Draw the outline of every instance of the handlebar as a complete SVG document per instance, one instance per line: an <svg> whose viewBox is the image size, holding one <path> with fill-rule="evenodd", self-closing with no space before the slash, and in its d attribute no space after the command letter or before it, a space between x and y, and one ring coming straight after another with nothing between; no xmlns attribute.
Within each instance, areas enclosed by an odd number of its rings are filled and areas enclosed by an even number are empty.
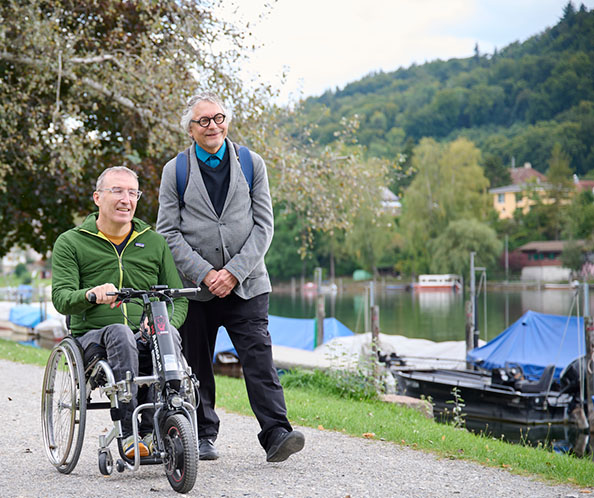
<svg viewBox="0 0 594 498"><path fill-rule="evenodd" d="M157 285L148 290L138 290L130 288L123 288L116 292L107 292L107 295L112 296L117 296L118 300L124 301L145 296L148 297L163 297L165 296L170 298L189 297L195 297L200 290L200 288L192 288L170 289L163 285Z"/></svg>
<svg viewBox="0 0 594 498"><path fill-rule="evenodd" d="M171 298L188 297L195 297L200 290L201 287L193 288L170 289L164 285L157 285L148 290L138 290L130 288L123 288L115 292L107 292L107 296L117 296L118 300L123 301L144 296L151 297L167 297ZM89 292L88 299L90 303L96 303L96 296L94 292Z"/></svg>

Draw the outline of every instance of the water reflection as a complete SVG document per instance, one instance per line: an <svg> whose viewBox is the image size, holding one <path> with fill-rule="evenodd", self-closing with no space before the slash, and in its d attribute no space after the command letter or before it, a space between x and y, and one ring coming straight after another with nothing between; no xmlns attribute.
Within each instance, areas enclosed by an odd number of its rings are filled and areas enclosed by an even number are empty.
<svg viewBox="0 0 594 498"><path fill-rule="evenodd" d="M434 341L465 340L465 322L464 301L468 298L468 294L449 292L415 292L387 289L377 284L373 301L380 307L380 328L382 333L402 335L408 337L429 339ZM486 341L492 339L529 310L554 314L567 315L570 311L574 293L570 290L547 289L535 290L493 290L489 289L486 296L480 295L477 304L480 338ZM359 292L341 293L325 296L326 317L335 317L356 333L364 333L364 288ZM299 318L313 318L315 314L315 295L302 295L300 292L289 293L272 292L270 300L270 314ZM592 310L594 308L594 292L590 292Z"/></svg>
<svg viewBox="0 0 594 498"><path fill-rule="evenodd" d="M472 432L503 440L512 443L527 446L544 448L561 453L570 453L580 457L589 457L593 455L589 433L578 429L575 425L561 424L534 425L530 426L489 421L466 419L466 428Z"/></svg>

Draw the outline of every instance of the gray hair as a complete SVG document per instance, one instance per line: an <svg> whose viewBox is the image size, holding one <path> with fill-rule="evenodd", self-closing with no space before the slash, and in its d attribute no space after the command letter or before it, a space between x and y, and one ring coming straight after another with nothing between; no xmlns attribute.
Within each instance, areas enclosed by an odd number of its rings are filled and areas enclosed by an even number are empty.
<svg viewBox="0 0 594 498"><path fill-rule="evenodd" d="M124 166L115 166L106 169L101 173L96 182L96 191L98 191L102 188L104 180L106 175L113 172L124 172L130 174L134 179L138 181L138 176L136 172Z"/></svg>
<svg viewBox="0 0 594 498"><path fill-rule="evenodd" d="M190 133L190 128L191 120L193 116L194 107L201 102L206 101L216 104L220 107L223 113L226 117L226 122L229 123L232 118L232 113L231 109L227 108L221 98L216 94L212 92L201 92L193 95L187 102L186 107L183 112L180 121L180 125L185 133Z"/></svg>

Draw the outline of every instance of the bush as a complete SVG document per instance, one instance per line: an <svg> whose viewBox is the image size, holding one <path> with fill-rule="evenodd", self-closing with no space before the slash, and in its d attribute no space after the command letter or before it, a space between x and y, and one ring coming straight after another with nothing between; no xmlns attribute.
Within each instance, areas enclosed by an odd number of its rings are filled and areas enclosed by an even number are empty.
<svg viewBox="0 0 594 498"><path fill-rule="evenodd" d="M374 379L361 372L341 371L330 371L326 372L318 370L312 372L299 370L292 370L282 375L281 380L282 385L287 387L316 389L320 392L338 397L361 400L370 400L379 398Z"/></svg>

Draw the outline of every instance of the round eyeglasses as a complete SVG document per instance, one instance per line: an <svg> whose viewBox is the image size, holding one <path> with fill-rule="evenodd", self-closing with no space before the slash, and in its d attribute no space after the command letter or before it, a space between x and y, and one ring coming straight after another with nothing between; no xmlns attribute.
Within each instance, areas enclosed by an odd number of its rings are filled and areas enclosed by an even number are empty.
<svg viewBox="0 0 594 498"><path fill-rule="evenodd" d="M221 113L216 113L212 118L204 116L199 118L198 120L190 120L190 122L199 124L200 126L205 128L209 126L211 121L214 121L215 124L222 124L225 120L226 116L225 115Z"/></svg>

